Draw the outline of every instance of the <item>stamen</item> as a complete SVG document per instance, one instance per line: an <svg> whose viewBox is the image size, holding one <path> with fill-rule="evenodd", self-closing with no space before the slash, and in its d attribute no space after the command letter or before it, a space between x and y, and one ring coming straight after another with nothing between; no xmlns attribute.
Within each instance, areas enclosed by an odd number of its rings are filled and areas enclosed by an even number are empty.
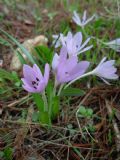
<svg viewBox="0 0 120 160"><path fill-rule="evenodd" d="M35 90L36 89L38 88L34 86Z"/></svg>
<svg viewBox="0 0 120 160"><path fill-rule="evenodd" d="M37 83L34 81L32 81L32 85L35 85Z"/></svg>
<svg viewBox="0 0 120 160"><path fill-rule="evenodd" d="M65 74L68 74L68 72L65 72Z"/></svg>
<svg viewBox="0 0 120 160"><path fill-rule="evenodd" d="M36 80L39 81L41 81L37 78L36 76Z"/></svg>

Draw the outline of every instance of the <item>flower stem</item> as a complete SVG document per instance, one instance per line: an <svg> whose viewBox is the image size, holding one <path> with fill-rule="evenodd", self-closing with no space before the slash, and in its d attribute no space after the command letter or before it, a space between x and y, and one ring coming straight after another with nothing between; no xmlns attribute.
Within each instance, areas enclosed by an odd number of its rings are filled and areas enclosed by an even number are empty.
<svg viewBox="0 0 120 160"><path fill-rule="evenodd" d="M61 85L58 92L57 96L60 96L60 94L64 85L65 84L61 84Z"/></svg>
<svg viewBox="0 0 120 160"><path fill-rule="evenodd" d="M48 111L48 104L47 99L45 94L45 90L42 94L42 96L44 103L44 111Z"/></svg>
<svg viewBox="0 0 120 160"><path fill-rule="evenodd" d="M82 31L86 38L90 36L86 33L86 32L84 27L80 27L82 28Z"/></svg>
<svg viewBox="0 0 120 160"><path fill-rule="evenodd" d="M77 80L85 77L93 74L93 71L91 71L87 73L82 75L83 76L78 77L67 84L64 88L65 89Z"/></svg>

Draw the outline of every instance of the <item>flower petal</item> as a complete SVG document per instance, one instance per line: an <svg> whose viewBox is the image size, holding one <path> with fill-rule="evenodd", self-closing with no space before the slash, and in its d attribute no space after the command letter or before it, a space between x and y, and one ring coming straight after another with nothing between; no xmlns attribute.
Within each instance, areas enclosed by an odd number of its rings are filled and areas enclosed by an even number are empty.
<svg viewBox="0 0 120 160"><path fill-rule="evenodd" d="M59 57L57 53L55 53L55 54L52 61L52 69L55 71L56 70L59 63Z"/></svg>
<svg viewBox="0 0 120 160"><path fill-rule="evenodd" d="M78 54L82 53L89 50L94 46L92 45L91 45L87 47L82 50L80 50L80 52Z"/></svg>
<svg viewBox="0 0 120 160"><path fill-rule="evenodd" d="M83 33L79 32L75 34L74 37L74 42L77 48L78 45L78 51L80 46L81 46L82 40L82 34Z"/></svg>
<svg viewBox="0 0 120 160"><path fill-rule="evenodd" d="M36 91L34 88L30 87L27 85L22 85L23 88L27 91L31 93L35 93Z"/></svg>
<svg viewBox="0 0 120 160"><path fill-rule="evenodd" d="M47 85L49 79L49 75L50 69L48 62L45 66L44 79L45 84Z"/></svg>
<svg viewBox="0 0 120 160"><path fill-rule="evenodd" d="M106 61L105 63L106 57L104 57L95 69L92 71L93 73L94 74L100 77L100 78L113 79L118 79L118 75L116 74L117 68L116 68L113 66L115 62L114 60Z"/></svg>
<svg viewBox="0 0 120 160"><path fill-rule="evenodd" d="M94 15L86 20L84 24L85 26L87 24L95 18L95 13Z"/></svg>
<svg viewBox="0 0 120 160"><path fill-rule="evenodd" d="M81 50L85 47L90 40L90 38L89 38L81 45L80 50Z"/></svg>
<svg viewBox="0 0 120 160"><path fill-rule="evenodd" d="M47 84L45 80L43 80L45 79L41 80L38 87L36 92L41 93L44 91Z"/></svg>
<svg viewBox="0 0 120 160"><path fill-rule="evenodd" d="M73 13L73 17L72 18L75 23L80 26L81 26L81 20L77 12L75 10Z"/></svg>
<svg viewBox="0 0 120 160"><path fill-rule="evenodd" d="M87 15L87 11L85 10L83 14L82 21L85 22L87 18L86 13Z"/></svg>
<svg viewBox="0 0 120 160"><path fill-rule="evenodd" d="M40 79L43 78L42 74L39 67L35 64L33 65L33 69L36 74L36 76L40 78Z"/></svg>
<svg viewBox="0 0 120 160"><path fill-rule="evenodd" d="M33 68L28 65L24 64L23 67L23 74L26 80L27 79L28 81L34 79L34 73Z"/></svg>
<svg viewBox="0 0 120 160"><path fill-rule="evenodd" d="M88 68L90 63L87 61L82 61L78 63L75 67L70 73L71 77L72 80L80 76L85 73Z"/></svg>

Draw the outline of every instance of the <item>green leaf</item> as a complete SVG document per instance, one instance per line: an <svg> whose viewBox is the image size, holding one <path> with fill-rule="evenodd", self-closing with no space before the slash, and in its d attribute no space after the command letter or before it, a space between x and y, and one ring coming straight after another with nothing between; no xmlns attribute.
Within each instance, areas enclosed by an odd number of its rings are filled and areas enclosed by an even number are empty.
<svg viewBox="0 0 120 160"><path fill-rule="evenodd" d="M39 57L41 62L44 63L51 63L53 56L53 52L47 47L42 45L40 46L35 47L36 52Z"/></svg>
<svg viewBox="0 0 120 160"><path fill-rule="evenodd" d="M82 90L78 88L74 88L71 87L67 88L63 90L62 91L60 95L61 96L84 96L85 95L85 91Z"/></svg>
<svg viewBox="0 0 120 160"><path fill-rule="evenodd" d="M13 149L9 147L7 148L5 148L4 152L4 156L5 160L12 160Z"/></svg>
<svg viewBox="0 0 120 160"><path fill-rule="evenodd" d="M38 93L33 93L32 96L33 96L33 100L34 100L40 112L43 112L44 110L44 102L40 94Z"/></svg>
<svg viewBox="0 0 120 160"><path fill-rule="evenodd" d="M40 112L39 117L39 119L40 123L44 124L51 125L50 116L49 118L49 113L47 112Z"/></svg>
<svg viewBox="0 0 120 160"><path fill-rule="evenodd" d="M0 68L0 78L6 79L12 81L14 80L14 76L9 72L5 70Z"/></svg>
<svg viewBox="0 0 120 160"><path fill-rule="evenodd" d="M0 38L0 44L4 45L5 46L10 46L10 43L4 39L2 38Z"/></svg>
<svg viewBox="0 0 120 160"><path fill-rule="evenodd" d="M92 117L93 115L93 111L90 107L90 109L87 109L87 117Z"/></svg>
<svg viewBox="0 0 120 160"><path fill-rule="evenodd" d="M32 121L34 122L38 122L39 118L39 112L34 112L32 115Z"/></svg>
<svg viewBox="0 0 120 160"><path fill-rule="evenodd" d="M16 53L21 63L22 64L26 64L26 62L24 58L20 52L18 51L16 51Z"/></svg>
<svg viewBox="0 0 120 160"><path fill-rule="evenodd" d="M55 96L54 98L53 96L52 103L52 119L55 119L56 117L59 113L59 104L60 106L59 100L59 96Z"/></svg>
<svg viewBox="0 0 120 160"><path fill-rule="evenodd" d="M48 101L48 105L50 106L52 102L53 92L53 85L52 81L49 80L48 84L46 88L47 95Z"/></svg>
<svg viewBox="0 0 120 160"><path fill-rule="evenodd" d="M79 110L79 114L82 114L80 115L86 116L86 108L84 106L80 106Z"/></svg>
<svg viewBox="0 0 120 160"><path fill-rule="evenodd" d="M6 32L4 30L0 29L0 33L1 32L13 42L17 45L28 58L31 63L34 64L36 63L32 56L26 48L16 40L16 39Z"/></svg>

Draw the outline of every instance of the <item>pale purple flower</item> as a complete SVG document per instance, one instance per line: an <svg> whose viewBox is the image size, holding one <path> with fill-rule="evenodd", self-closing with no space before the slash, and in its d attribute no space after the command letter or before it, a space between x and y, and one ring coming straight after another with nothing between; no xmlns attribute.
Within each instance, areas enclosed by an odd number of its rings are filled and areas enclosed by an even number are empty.
<svg viewBox="0 0 120 160"><path fill-rule="evenodd" d="M98 65L98 66L90 73L99 77L106 82L108 82L104 79L108 79L112 80L113 78L113 80L118 79L118 75L116 74L117 68L114 67L115 60L112 60L106 61L106 57L104 57Z"/></svg>
<svg viewBox="0 0 120 160"><path fill-rule="evenodd" d="M81 19L76 11L73 12L73 17L72 18L75 23L79 26L83 27L88 23L94 19L95 15L94 15L91 17L87 19L86 13L87 15L86 9L83 14L83 15L82 19Z"/></svg>
<svg viewBox="0 0 120 160"><path fill-rule="evenodd" d="M68 82L76 78L85 73L85 72L89 66L89 62L88 61L84 61L78 62L78 60L77 56L73 56L68 58L67 55L67 51L66 47L63 46L61 49L58 63L56 69L56 71L55 71L57 83L60 84Z"/></svg>
<svg viewBox="0 0 120 160"><path fill-rule="evenodd" d="M87 47L85 47L89 41L90 39L89 37L82 45L82 34L83 33L79 32L74 35L70 32L69 31L66 37L65 37L62 35L60 36L61 40L62 46L65 46L67 49L68 55L71 56L77 55L86 51L92 48L94 46L92 45L91 45Z"/></svg>
<svg viewBox="0 0 120 160"><path fill-rule="evenodd" d="M103 43L106 45L110 48L111 48L116 51L119 52L120 52L120 38L118 38L109 42Z"/></svg>
<svg viewBox="0 0 120 160"><path fill-rule="evenodd" d="M114 66L115 60L104 61L106 60L106 57L104 57L95 69L91 71L77 77L67 84L65 88L66 88L77 80L88 76L95 75L101 78L105 83L109 84L106 79L114 80L118 79L118 75L116 73L117 70Z"/></svg>
<svg viewBox="0 0 120 160"><path fill-rule="evenodd" d="M20 79L24 82L23 83L22 87L27 91L33 93L42 93L45 89L45 88L47 85L49 77L50 67L49 69L49 64L46 64L45 67L44 77L42 74L39 68L35 63L32 68L31 66L30 68L30 66L25 64L23 67L23 72L24 78Z"/></svg>

